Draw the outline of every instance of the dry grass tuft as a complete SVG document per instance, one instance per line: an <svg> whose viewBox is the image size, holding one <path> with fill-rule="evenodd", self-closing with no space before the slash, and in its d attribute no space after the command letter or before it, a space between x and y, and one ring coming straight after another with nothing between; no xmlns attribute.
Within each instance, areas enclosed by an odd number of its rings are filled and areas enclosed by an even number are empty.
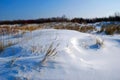
<svg viewBox="0 0 120 80"><path fill-rule="evenodd" d="M45 55L42 61L40 62L44 63L46 61L49 56L54 56L58 53L57 52L56 50L59 45L58 43L55 48L55 46L52 46L55 44L53 43L52 42L46 51Z"/></svg>
<svg viewBox="0 0 120 80"><path fill-rule="evenodd" d="M58 48L59 44L54 45L54 43L50 43L50 45L48 46L43 46L45 47L41 46L38 45L36 47L35 45L31 46L30 50L33 54L37 54L41 53L39 54L44 53L45 54L43 60L42 58L41 63L44 63L47 59L47 58L51 56L55 56L57 53L56 49Z"/></svg>

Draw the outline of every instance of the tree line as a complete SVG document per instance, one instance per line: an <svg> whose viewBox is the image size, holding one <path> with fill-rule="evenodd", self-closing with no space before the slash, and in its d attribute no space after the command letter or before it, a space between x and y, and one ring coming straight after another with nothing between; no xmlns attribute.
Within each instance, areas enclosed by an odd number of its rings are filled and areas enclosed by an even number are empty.
<svg viewBox="0 0 120 80"><path fill-rule="evenodd" d="M92 23L106 21L120 21L120 15L117 14L117 15L107 17L99 18L86 19L84 18L75 18L71 19L64 17L66 16L62 17L57 17L47 18L43 18L32 20L18 20L8 21L10 20L6 21L0 21L1 26L3 24L38 24L42 23L55 22L71 22L84 23Z"/></svg>

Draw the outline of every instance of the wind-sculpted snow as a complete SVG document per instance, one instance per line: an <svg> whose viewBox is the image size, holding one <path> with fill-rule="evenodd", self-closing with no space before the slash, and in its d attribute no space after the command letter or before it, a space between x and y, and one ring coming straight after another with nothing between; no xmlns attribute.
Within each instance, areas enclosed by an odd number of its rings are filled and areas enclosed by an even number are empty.
<svg viewBox="0 0 120 80"><path fill-rule="evenodd" d="M31 32L27 32L17 37L12 36L7 36L7 35L0 39L4 39L7 43L7 41L15 41L15 44L4 49L0 54L0 80L120 80L120 75L119 77L120 69L120 55L119 51L120 47L120 40L119 35L110 36L104 35L91 34L76 32L78 31L66 30L45 29L43 30L36 30Z"/></svg>

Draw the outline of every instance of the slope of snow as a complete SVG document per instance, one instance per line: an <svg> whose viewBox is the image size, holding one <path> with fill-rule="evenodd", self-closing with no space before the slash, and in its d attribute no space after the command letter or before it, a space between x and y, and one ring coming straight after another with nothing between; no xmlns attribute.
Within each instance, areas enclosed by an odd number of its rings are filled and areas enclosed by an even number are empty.
<svg viewBox="0 0 120 80"><path fill-rule="evenodd" d="M7 48L2 52L0 54L0 80L19 80L17 79L24 80L74 80L120 80L120 75L119 77L120 69L120 62L119 64L120 59L120 55L119 51L120 47L120 40L119 35L111 36L95 35L77 32L78 31L65 30L45 29L43 30L37 30L29 33L29 32L20 37L19 36L20 42L12 46ZM40 62L44 59L46 52L50 47L54 49L55 48L56 55L53 54L47 57L46 61L44 63ZM16 38L9 36L7 39L7 35L4 39L6 40L16 41L19 37L14 37ZM98 44L96 44L96 41L104 42L103 43L102 47ZM52 46L49 45L53 44L52 45Z"/></svg>

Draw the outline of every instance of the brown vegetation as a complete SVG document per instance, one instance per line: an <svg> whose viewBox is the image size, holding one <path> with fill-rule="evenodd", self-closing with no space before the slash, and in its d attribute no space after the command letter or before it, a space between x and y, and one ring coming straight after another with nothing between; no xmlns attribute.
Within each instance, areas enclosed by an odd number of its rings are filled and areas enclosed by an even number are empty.
<svg viewBox="0 0 120 80"><path fill-rule="evenodd" d="M0 35L13 34L18 33L20 31L31 31L41 28L39 27L34 26L30 26L24 25L26 26L19 26L21 27L17 26L12 26L11 28L8 24L8 26L1 27L0 25Z"/></svg>
<svg viewBox="0 0 120 80"><path fill-rule="evenodd" d="M54 43L51 43L47 49L46 49L44 58L43 59L41 62L44 63L46 61L49 56L53 56L57 54L57 51L56 51L59 45L58 43L55 47L54 45L53 47Z"/></svg>
<svg viewBox="0 0 120 80"><path fill-rule="evenodd" d="M61 29L74 30L82 32L89 32L90 30L90 32L94 30L95 30L97 29L93 26L80 26L76 25L72 26L74 25L69 25L63 26L59 25L54 27L56 29Z"/></svg>
<svg viewBox="0 0 120 80"><path fill-rule="evenodd" d="M115 33L119 34L120 32L120 25L112 24L110 25L106 25L102 26L101 30L100 31L100 32L104 32L108 35L113 35Z"/></svg>
<svg viewBox="0 0 120 80"><path fill-rule="evenodd" d="M18 32L18 31L15 27L5 26L4 27L0 27L0 35L10 34L14 33L14 34Z"/></svg>

